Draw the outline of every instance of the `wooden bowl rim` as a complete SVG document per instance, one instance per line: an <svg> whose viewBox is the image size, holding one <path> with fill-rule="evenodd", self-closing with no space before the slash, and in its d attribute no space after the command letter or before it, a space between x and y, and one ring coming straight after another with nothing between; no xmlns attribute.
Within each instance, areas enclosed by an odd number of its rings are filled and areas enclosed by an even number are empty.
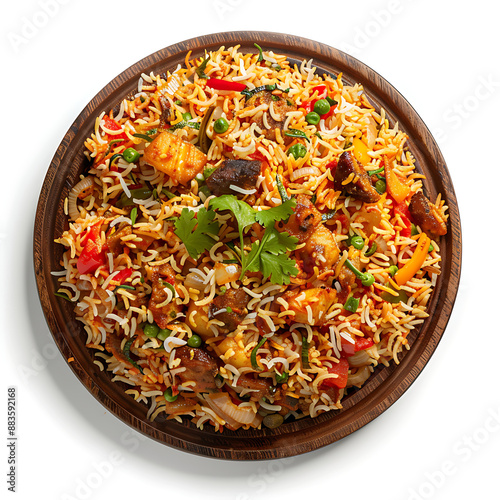
<svg viewBox="0 0 500 500"><path fill-rule="evenodd" d="M39 296L47 323L57 345L65 359L74 358L68 365L91 394L107 409L131 427L166 445L192 453L220 459L255 460L289 457L308 452L335 442L367 424L391 406L411 385L430 359L445 331L457 294L461 269L461 228L457 201L449 172L439 148L423 121L401 94L376 72L350 55L324 44L293 35L269 32L236 31L211 34L186 40L160 50L144 58L124 71L104 87L88 104L76 119L61 142L48 169L40 194L35 221L33 246L35 274ZM291 59L314 59L314 65L329 71L343 70L343 80L351 84L358 82L363 84L366 93L377 108L384 107L392 125L396 117L402 129L409 135L409 148L416 158L417 167L428 175L425 187L434 198L440 191L449 206L449 233L442 241L443 275L439 279L429 306L430 316L410 341L412 348L403 355L400 364L377 370L367 384L346 399L343 411L323 414L314 419L307 418L283 426L275 430L227 431L218 435L211 429L201 431L190 423L182 424L172 421L150 422L145 419L146 408L124 393L120 386L101 374L84 351L80 350L76 332L82 330L72 318L71 309L53 296L54 280L50 274L58 253L54 240L62 228L62 201L82 169L83 135L101 111L107 111L115 106L134 88L141 73L173 70L172 62L183 59L190 49L194 52L191 57L203 55L204 51L240 44L243 48L256 52L255 40L263 47L284 53Z"/></svg>

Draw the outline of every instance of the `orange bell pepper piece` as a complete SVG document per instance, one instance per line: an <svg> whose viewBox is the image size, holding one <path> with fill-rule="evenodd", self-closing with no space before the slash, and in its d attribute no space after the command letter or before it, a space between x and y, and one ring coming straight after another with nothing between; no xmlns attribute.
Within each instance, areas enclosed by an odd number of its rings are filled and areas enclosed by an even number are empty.
<svg viewBox="0 0 500 500"><path fill-rule="evenodd" d="M359 138L355 138L353 141L354 150L353 151L355 158L363 165L367 165L371 161L371 157L368 154L369 149L367 145Z"/></svg>
<svg viewBox="0 0 500 500"><path fill-rule="evenodd" d="M403 267L398 270L394 276L395 281L399 286L403 285L412 278L419 271L426 259L431 240L425 233L421 233L417 242L417 246L411 258Z"/></svg>
<svg viewBox="0 0 500 500"><path fill-rule="evenodd" d="M410 193L410 188L399 180L397 176L393 171L391 166L386 158L384 158L385 172L387 190L391 197L399 204L403 202L407 197Z"/></svg>

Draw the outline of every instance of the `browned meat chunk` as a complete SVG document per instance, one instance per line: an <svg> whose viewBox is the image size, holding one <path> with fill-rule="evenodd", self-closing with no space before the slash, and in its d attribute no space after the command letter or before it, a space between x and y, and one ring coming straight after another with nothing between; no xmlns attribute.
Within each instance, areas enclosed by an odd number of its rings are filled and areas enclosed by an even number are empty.
<svg viewBox="0 0 500 500"><path fill-rule="evenodd" d="M282 411L281 409L280 414L285 415L290 411L297 411L299 407L299 398L286 394L282 394L279 398L274 400L274 404L282 406Z"/></svg>
<svg viewBox="0 0 500 500"><path fill-rule="evenodd" d="M335 403L339 401L340 391L337 387L332 387L322 390L320 387L320 391L324 393L329 396L332 402Z"/></svg>
<svg viewBox="0 0 500 500"><path fill-rule="evenodd" d="M161 96L160 99L161 112L160 119L160 123L159 128L164 130L168 128L170 122L171 116L171 107L170 103L165 97Z"/></svg>
<svg viewBox="0 0 500 500"><path fill-rule="evenodd" d="M184 346L176 349L176 357L181 360L180 366L186 368L186 370L175 375L183 382L193 381L197 384L192 389L197 393L204 392L211 392L217 390L215 378L218 372L217 364L214 358L202 349Z"/></svg>
<svg viewBox="0 0 500 500"><path fill-rule="evenodd" d="M276 140L275 129L283 130L287 112L294 111L297 109L296 105L285 96L273 94L269 91L264 90L256 94L249 99L246 106L253 106L257 107L266 104L274 109L272 114L269 109L265 112L267 115L267 122L270 127L269 130L264 124L263 114L259 114L250 120L256 123L261 130L264 137L270 140Z"/></svg>
<svg viewBox="0 0 500 500"><path fill-rule="evenodd" d="M228 332L233 332L243 320L248 312L246 308L249 300L249 297L243 289L228 289L223 295L217 296L209 306L209 319L216 319L223 322L225 325L224 329ZM224 312L218 312L222 310Z"/></svg>
<svg viewBox="0 0 500 500"><path fill-rule="evenodd" d="M237 192L229 187L232 185L248 190L255 188L261 169L261 162L256 160L236 160L228 159L210 175L206 181L207 186L214 195L219 196L226 194L233 194L241 196L243 195Z"/></svg>
<svg viewBox="0 0 500 500"><path fill-rule="evenodd" d="M175 273L170 265L171 264L164 264L158 268L154 267L151 275L152 287L152 293L148 305L148 307L152 312L154 320L161 329L167 328L168 323L172 322L181 310L181 306L177 305L173 300L163 306L162 304L169 296L168 292L165 291L166 285L165 283L169 283L175 286Z"/></svg>
<svg viewBox="0 0 500 500"><path fill-rule="evenodd" d="M360 162L349 152L345 151L340 157L335 171L334 180L334 188L338 191L345 191L355 198L368 203L374 203L380 199L380 195L373 186L370 178ZM350 178L350 182L342 184Z"/></svg>
<svg viewBox="0 0 500 500"><path fill-rule="evenodd" d="M142 251L146 251L155 239L153 236L151 236L143 234L137 234L137 238L133 242L133 243L138 249ZM136 240L141 240L139 241Z"/></svg>
<svg viewBox="0 0 500 500"><path fill-rule="evenodd" d="M190 398L183 394L183 397L178 397L175 401L171 402L166 401L164 406L165 410L164 410L166 414L171 415L182 414L190 411L196 408L198 401L194 398Z"/></svg>
<svg viewBox="0 0 500 500"><path fill-rule="evenodd" d="M419 225L423 231L434 237L445 235L447 233L446 220L440 210L424 196L423 191L419 191L412 196L409 206L409 211L415 223Z"/></svg>
<svg viewBox="0 0 500 500"><path fill-rule="evenodd" d="M313 233L322 220L320 213L311 202L307 196L303 195L297 195L297 204L294 210L294 214L291 215L287 223L283 225L283 229L293 236L297 237L300 243L302 243L308 239Z"/></svg>
<svg viewBox="0 0 500 500"><path fill-rule="evenodd" d="M106 242L108 246L110 251L112 252L115 257L121 254L123 250L123 244L121 238L132 234L132 230L130 224L120 228L119 230L107 237Z"/></svg>
<svg viewBox="0 0 500 500"><path fill-rule="evenodd" d="M146 305L147 304L149 299L148 296L141 296L143 295L137 296L138 295L131 293L136 296L136 298L132 300L129 299L130 304L132 307L141 308L142 305Z"/></svg>
<svg viewBox="0 0 500 500"><path fill-rule="evenodd" d="M111 332L107 332L106 336L105 345L105 349L109 352L119 361L128 365L132 366L129 360L125 356L122 351L121 346L122 339L118 337L115 333Z"/></svg>
<svg viewBox="0 0 500 500"><path fill-rule="evenodd" d="M356 277L354 273L351 270L344 266L343 265L339 273L338 280L341 286L341 290L338 295L339 302L345 302L347 299L355 283Z"/></svg>
<svg viewBox="0 0 500 500"><path fill-rule="evenodd" d="M275 395L276 389L272 384L271 379L267 379L255 377L251 374L242 374L238 379L236 387L253 390L248 394L252 400L257 401L263 397L267 397Z"/></svg>

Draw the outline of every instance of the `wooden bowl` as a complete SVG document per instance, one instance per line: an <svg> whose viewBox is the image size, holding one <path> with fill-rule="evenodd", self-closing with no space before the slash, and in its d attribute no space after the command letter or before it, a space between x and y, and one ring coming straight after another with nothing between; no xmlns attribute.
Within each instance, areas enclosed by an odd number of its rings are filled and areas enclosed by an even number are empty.
<svg viewBox="0 0 500 500"><path fill-rule="evenodd" d="M335 442L370 422L390 406L405 392L427 363L442 337L456 299L461 267L461 231L458 207L451 179L443 157L429 131L416 112L397 90L373 70L349 55L323 44L295 36L264 32L229 32L204 36L179 43L158 51L127 69L97 94L76 119L59 146L46 175L38 203L34 233L34 262L38 291L47 322L57 345L65 359L74 358L69 366L84 385L107 409L130 426L164 444L196 454L225 459L271 459L301 454ZM239 44L243 51L256 52L255 40L264 48L285 54L292 60L313 59L318 72L341 73L348 84L361 83L374 106L384 108L391 124L397 123L409 136L408 145L416 160L418 170L426 175L425 187L432 200L441 192L449 207L449 231L441 242L442 272L429 305L430 317L409 338L411 349L402 355L400 364L378 368L364 386L343 400L343 410L285 424L274 430L269 429L216 433L210 428L200 430L188 421L183 424L158 418L154 423L146 419L147 407L125 394L123 385L111 382L111 377L93 364L92 352L84 346L86 335L76 320L70 304L54 295L57 284L49 272L60 269L59 262L63 248L53 242L67 226L63 210L63 201L85 167L86 161L83 154L85 138L91 134L96 117L103 111L108 111L135 90L141 73L161 73L182 64L188 51L192 50L192 57L199 57L207 50L215 50L223 45L227 47Z"/></svg>

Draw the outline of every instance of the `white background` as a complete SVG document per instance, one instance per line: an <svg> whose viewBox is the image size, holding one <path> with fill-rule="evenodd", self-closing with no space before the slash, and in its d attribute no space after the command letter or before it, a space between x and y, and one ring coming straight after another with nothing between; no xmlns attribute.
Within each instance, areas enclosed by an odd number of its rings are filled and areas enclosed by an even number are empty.
<svg viewBox="0 0 500 500"><path fill-rule="evenodd" d="M2 425L0 435L5 437L7 386L18 388L18 467L17 498L83 499L150 498L156 497L231 500L310 498L364 498L390 500L500 498L498 483L500 428L498 286L500 279L498 259L499 137L500 78L498 13L494 2L482 0L471 2L425 0L289 1L259 3L255 0L191 0L187 2L113 0L48 0L44 11L42 0L9 3L9 14L1 16L2 74L1 135L2 139L0 212L1 314ZM76 379L56 349L39 305L32 264L32 234L37 197L51 158L69 126L92 97L115 76L140 59L161 48L198 35L234 30L257 30L293 33L343 49L380 73L408 99L437 138L454 181L463 224L463 270L459 294L448 328L433 358L406 394L375 421L338 443L300 457L268 462L224 462L186 454L144 438L107 412ZM2 443L0 491L8 493L6 480L8 448Z"/></svg>

